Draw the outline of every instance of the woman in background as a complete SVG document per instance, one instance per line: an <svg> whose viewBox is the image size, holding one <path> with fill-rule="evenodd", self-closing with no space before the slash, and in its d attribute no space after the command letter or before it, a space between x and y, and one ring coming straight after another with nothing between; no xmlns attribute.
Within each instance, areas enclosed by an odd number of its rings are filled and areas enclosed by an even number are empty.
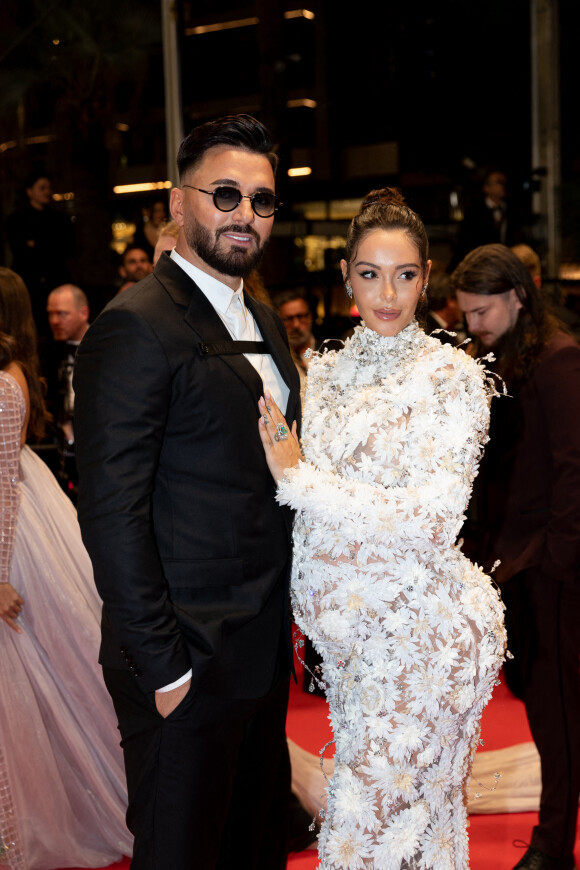
<svg viewBox="0 0 580 870"><path fill-rule="evenodd" d="M24 442L42 437L45 419L36 348L36 335L28 292L18 274L0 267L0 619L0 687L0 865L23 870L38 870L63 866L100 867L131 853L131 840L124 823L126 800L123 767L113 710L97 664L101 604L93 584L91 563L81 541L75 510L47 467Z"/></svg>

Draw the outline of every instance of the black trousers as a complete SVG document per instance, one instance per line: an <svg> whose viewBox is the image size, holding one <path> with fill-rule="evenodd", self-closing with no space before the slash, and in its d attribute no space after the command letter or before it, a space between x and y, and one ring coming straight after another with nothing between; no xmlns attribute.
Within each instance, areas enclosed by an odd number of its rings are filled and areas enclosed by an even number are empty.
<svg viewBox="0 0 580 870"><path fill-rule="evenodd" d="M131 674L104 668L105 682L114 702L122 738L129 797L127 824L135 839L132 870L285 870L287 850L287 810L290 793L290 766L284 731L290 679L282 678L264 699L240 700L211 696L192 690L165 720L156 710L154 696L143 694Z"/></svg>
<svg viewBox="0 0 580 870"><path fill-rule="evenodd" d="M531 844L552 856L562 857L573 854L580 793L580 689L579 666L580 642L580 589L541 578L537 569L528 569L501 586L502 596L506 604L506 625L508 633L508 647L515 657L505 664L506 682L524 702L532 735L540 756L542 780L539 821L533 832Z"/></svg>

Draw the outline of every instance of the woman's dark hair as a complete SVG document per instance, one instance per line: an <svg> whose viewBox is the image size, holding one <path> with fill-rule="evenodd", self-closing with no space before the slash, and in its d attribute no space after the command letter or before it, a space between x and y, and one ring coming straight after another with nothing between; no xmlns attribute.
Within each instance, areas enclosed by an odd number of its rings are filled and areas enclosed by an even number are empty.
<svg viewBox="0 0 580 870"><path fill-rule="evenodd" d="M182 142L177 155L177 163L180 179L200 162L208 150L214 147L225 145L263 155L268 159L275 174L278 162L278 157L273 151L273 146L270 135L267 130L258 120L247 114L225 116L215 121L208 122L192 130Z"/></svg>
<svg viewBox="0 0 580 870"><path fill-rule="evenodd" d="M388 231L395 230L403 230L417 247L419 254L421 268L424 272L427 268L428 252L428 240L423 223L419 216L405 204L404 198L399 190L394 188L385 188L378 190L373 190L363 200L359 212L352 221L347 234L345 253L345 259L349 265L355 257L357 250L362 240L369 232L379 229Z"/></svg>
<svg viewBox="0 0 580 870"><path fill-rule="evenodd" d="M12 362L17 362L22 369L28 385L30 401L30 413L27 436L39 440L43 437L47 417L44 404L43 391L37 348L37 335L32 313L30 298L25 285L20 276L8 268L0 267L0 369L4 369Z"/></svg>
<svg viewBox="0 0 580 870"><path fill-rule="evenodd" d="M535 364L542 349L553 334L563 327L549 309L546 299L536 286L528 269L510 249L500 244L489 244L474 249L460 263L450 277L453 290L485 296L504 294L513 289L522 307L514 327L507 336L502 336L494 350L498 363L498 372L509 385L516 385L528 376ZM479 355L484 349L476 342L476 351Z"/></svg>

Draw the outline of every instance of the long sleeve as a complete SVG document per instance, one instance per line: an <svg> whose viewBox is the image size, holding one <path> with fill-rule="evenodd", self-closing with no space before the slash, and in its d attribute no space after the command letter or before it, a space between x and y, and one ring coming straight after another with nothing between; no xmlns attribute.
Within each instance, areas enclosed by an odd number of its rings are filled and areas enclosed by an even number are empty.
<svg viewBox="0 0 580 870"><path fill-rule="evenodd" d="M9 375L3 373L0 377L0 582L9 582L19 501L19 475L20 441L23 418L23 397L18 385Z"/></svg>
<svg viewBox="0 0 580 870"><path fill-rule="evenodd" d="M454 544L462 524L472 484L488 431L490 386L483 368L463 352L416 332L417 346L372 364L340 354L314 359L309 372L303 443L305 461L288 471L278 487L278 499L296 510L292 591L294 607L301 600L297 622L311 634L315 620L327 638L350 636L357 643L366 636L379 613L383 631L395 631L399 615L384 605L400 596L402 589L427 583L430 575L442 576L453 561L464 558ZM440 589L432 596L433 619L439 619L439 610L452 615L454 608Z"/></svg>
<svg viewBox="0 0 580 870"><path fill-rule="evenodd" d="M171 374L166 356L151 325L142 317L121 309L105 311L94 323L80 346L75 366L75 438L80 479L79 518L84 543L93 562L95 582L105 605L105 614L118 648L123 647L143 674L141 681L145 691L156 690L181 678L189 669L191 661L169 597L153 526L152 496L156 470L162 448L168 406L172 399ZM139 363L139 377L135 377L136 359Z"/></svg>
<svg viewBox="0 0 580 870"><path fill-rule="evenodd" d="M432 396L427 393L424 380L418 373L416 396L408 388L404 404L371 386L366 403L363 386L357 393L359 404L327 413L319 426L316 419L309 421L304 447L306 460L287 472L279 487L278 500L300 512L310 529L311 543L318 532L321 547L334 559L354 545L372 549L374 555L386 554L401 545L421 549L452 545L460 528L488 427L489 407L483 372L465 356L465 371L448 365L432 367L427 380L436 389ZM325 404L325 390L317 389L316 380L306 408ZM333 427L340 447L348 446L344 456L339 456L333 446ZM328 463L329 456L337 461Z"/></svg>

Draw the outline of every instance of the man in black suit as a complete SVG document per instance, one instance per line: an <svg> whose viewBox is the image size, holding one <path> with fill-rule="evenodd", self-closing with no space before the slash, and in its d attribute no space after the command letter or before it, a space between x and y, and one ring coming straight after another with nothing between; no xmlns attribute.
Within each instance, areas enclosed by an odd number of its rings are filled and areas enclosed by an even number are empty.
<svg viewBox="0 0 580 870"><path fill-rule="evenodd" d="M481 195L466 207L464 219L460 225L458 242L452 264L457 265L462 258L476 247L493 243L499 243L510 246L520 242L523 236L520 216L517 212L515 204L507 195L508 181L506 174L497 168L489 167L484 174L481 187Z"/></svg>
<svg viewBox="0 0 580 870"><path fill-rule="evenodd" d="M13 257L12 269L23 278L30 295L35 321L39 335L43 337L48 333L45 309L47 294L56 287L71 280L70 262L74 254L74 229L70 219L63 213L53 208L52 181L47 172L37 168L29 177L25 186L27 205L8 217L6 223L6 233Z"/></svg>
<svg viewBox="0 0 580 870"><path fill-rule="evenodd" d="M284 732L291 654L288 597L291 515L275 502L275 489L258 433L258 400L267 388L286 410L288 420L299 420L299 382L282 323L272 311L243 292L243 280L257 264L271 231L277 204L274 179L276 160L267 130L253 118L240 114L197 127L182 143L178 156L180 187L171 190L171 214L181 229L174 252L162 254L153 274L115 298L91 327L79 350L75 370L77 456L80 480L79 519L103 603L101 663L117 712L125 757L129 793L128 826L136 838L131 870L285 868L285 811L289 790L289 768Z"/></svg>
<svg viewBox="0 0 580 870"><path fill-rule="evenodd" d="M76 467L74 444L74 393L72 382L76 355L80 342L89 328L89 304L86 294L76 285L66 284L56 288L49 295L45 308L53 340L42 341L40 348L41 369L47 383L46 406L52 417L51 440L56 443L58 454L58 467L53 469L62 488L76 505L78 477Z"/></svg>

